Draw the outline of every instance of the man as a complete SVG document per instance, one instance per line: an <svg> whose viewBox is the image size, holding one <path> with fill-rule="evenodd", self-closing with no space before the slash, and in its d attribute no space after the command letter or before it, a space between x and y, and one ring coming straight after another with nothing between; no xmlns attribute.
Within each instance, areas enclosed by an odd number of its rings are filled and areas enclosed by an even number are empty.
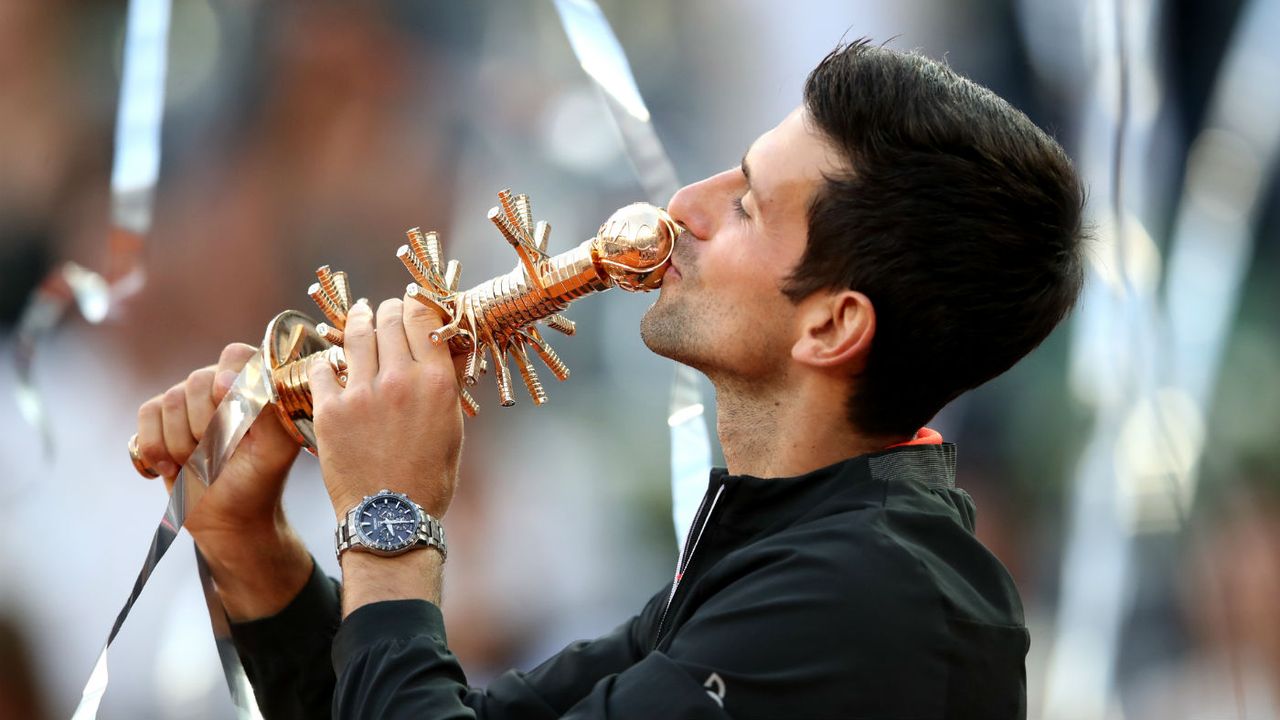
<svg viewBox="0 0 1280 720"><path fill-rule="evenodd" d="M1029 643L1016 590L1002 565L973 537L973 501L954 486L954 449L923 425L953 397L1001 373L1041 342L1073 305L1081 284L1081 187L1062 149L1005 102L933 61L860 42L834 50L808 77L803 105L753 143L739 166L684 188L670 201L670 214L685 227L658 300L642 321L642 337L651 350L702 370L717 387L719 434L728 468L715 471L672 582L611 635L571 646L530 673L507 672L483 691L471 690L447 646L438 604L443 553L433 537L421 549L388 556L342 551L342 591L320 574L282 515L279 495L296 450L274 420L258 421L187 525L208 558L261 706L269 717L338 717L495 718L1024 718L1024 656ZM445 516L454 489L463 428L448 351L427 339L441 320L414 301L355 306L345 327L349 378L343 388L325 363L310 368L322 472L346 541L352 519L392 537L398 527L381 489L402 493L435 519ZM172 478L252 348L232 345L214 368L202 369L140 410L139 440L145 460Z"/></svg>

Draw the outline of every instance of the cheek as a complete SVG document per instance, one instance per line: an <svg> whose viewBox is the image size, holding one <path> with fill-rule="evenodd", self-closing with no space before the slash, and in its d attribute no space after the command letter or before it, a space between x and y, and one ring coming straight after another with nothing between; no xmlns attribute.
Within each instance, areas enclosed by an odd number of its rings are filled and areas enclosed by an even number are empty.
<svg viewBox="0 0 1280 720"><path fill-rule="evenodd" d="M726 243L722 246L709 249L697 258L697 274L700 281L711 291L736 289L740 286L754 287L758 282L757 278L762 275L762 259L757 252L752 251L751 246L744 242L738 242Z"/></svg>

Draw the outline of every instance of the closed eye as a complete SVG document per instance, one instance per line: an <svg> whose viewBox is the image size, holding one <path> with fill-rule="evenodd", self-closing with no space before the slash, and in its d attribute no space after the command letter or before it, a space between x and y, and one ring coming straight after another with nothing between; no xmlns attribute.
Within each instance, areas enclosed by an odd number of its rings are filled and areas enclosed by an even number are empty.
<svg viewBox="0 0 1280 720"><path fill-rule="evenodd" d="M737 216L743 219L749 219L750 217L746 211L744 206L742 197L735 197L732 202L733 207Z"/></svg>

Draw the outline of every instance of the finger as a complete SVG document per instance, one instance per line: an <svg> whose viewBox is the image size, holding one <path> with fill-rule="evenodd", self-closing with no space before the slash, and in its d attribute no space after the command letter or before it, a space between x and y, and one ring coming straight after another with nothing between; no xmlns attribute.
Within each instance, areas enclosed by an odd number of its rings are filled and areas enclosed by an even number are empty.
<svg viewBox="0 0 1280 720"><path fill-rule="evenodd" d="M420 362L426 360L432 352L439 349L430 339L430 333L440 328L443 324L443 319L438 310L406 295L402 303L403 310L402 317L406 339L414 359Z"/></svg>
<svg viewBox="0 0 1280 720"><path fill-rule="evenodd" d="M413 359L406 337L403 316L403 304L400 299L390 298L379 304L376 316L376 338L378 361L380 370L390 366L412 363Z"/></svg>
<svg viewBox="0 0 1280 720"><path fill-rule="evenodd" d="M213 387L216 371L215 366L208 366L197 370L191 373L184 384L189 425L197 442L203 439L208 426L216 407L212 398L214 394Z"/></svg>
<svg viewBox="0 0 1280 720"><path fill-rule="evenodd" d="M404 301L404 321L408 338L416 360L420 362L435 361L446 361L451 357L448 342L433 342L430 338L431 333L446 325L446 318L441 308L414 300L414 302Z"/></svg>
<svg viewBox="0 0 1280 720"><path fill-rule="evenodd" d="M162 432L169 455L179 467L186 463L196 445L196 441L190 427L186 405L186 393L183 384L179 383L168 390L162 397Z"/></svg>
<svg viewBox="0 0 1280 720"><path fill-rule="evenodd" d="M258 352L258 348L242 343L233 343L228 345L223 349L216 367L215 376L215 382L211 385L212 399L215 405L220 402L233 383L234 379L253 355Z"/></svg>
<svg viewBox="0 0 1280 720"><path fill-rule="evenodd" d="M162 408L163 396L155 396L140 407L138 415L138 434L137 444L140 456L146 465L168 479L176 476L178 468L169 454L164 440L162 420Z"/></svg>
<svg viewBox="0 0 1280 720"><path fill-rule="evenodd" d="M152 468L141 458L137 443L138 437L136 431L127 443L127 449L134 467L137 472L144 477L149 479L153 479L161 475Z"/></svg>
<svg viewBox="0 0 1280 720"><path fill-rule="evenodd" d="M378 350L374 336L374 316L367 300L361 298L349 308L344 331L344 341L343 348L348 366L348 377L347 386L371 384L378 371Z"/></svg>
<svg viewBox="0 0 1280 720"><path fill-rule="evenodd" d="M313 408L322 407L329 399L337 396L340 392L342 387L331 364L322 357L316 357L307 365L308 382L312 397Z"/></svg>

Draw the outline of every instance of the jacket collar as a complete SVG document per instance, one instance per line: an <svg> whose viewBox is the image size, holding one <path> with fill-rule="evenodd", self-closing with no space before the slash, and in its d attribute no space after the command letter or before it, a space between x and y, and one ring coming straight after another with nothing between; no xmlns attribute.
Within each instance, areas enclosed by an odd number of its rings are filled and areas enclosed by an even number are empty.
<svg viewBox="0 0 1280 720"><path fill-rule="evenodd" d="M851 458L794 477L764 478L748 475L732 475L724 468L714 468L710 475L708 493L713 496L724 486L713 523L732 526L750 533L788 526L810 516L820 516L884 504L887 493L913 488L919 492L953 489L955 481L955 446L951 443L920 445L905 445Z"/></svg>

